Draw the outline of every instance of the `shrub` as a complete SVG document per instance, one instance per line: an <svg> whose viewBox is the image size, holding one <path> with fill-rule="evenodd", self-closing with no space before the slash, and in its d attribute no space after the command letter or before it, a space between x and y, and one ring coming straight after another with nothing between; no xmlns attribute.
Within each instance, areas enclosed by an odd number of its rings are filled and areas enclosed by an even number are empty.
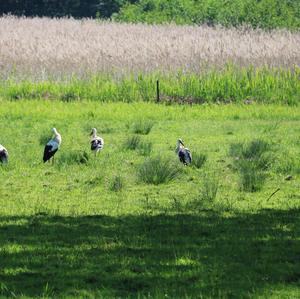
<svg viewBox="0 0 300 299"><path fill-rule="evenodd" d="M200 168L203 166L207 159L207 155L205 154L195 152L195 153L192 154L192 165L196 166L195 167L199 169Z"/></svg>
<svg viewBox="0 0 300 299"><path fill-rule="evenodd" d="M130 137L125 141L124 146L124 148L127 150L133 150L137 149L138 145L139 147L140 141L140 136L136 135L134 135Z"/></svg>
<svg viewBox="0 0 300 299"><path fill-rule="evenodd" d="M299 12L299 5L297 1L251 0L233 0L225 2L221 0L203 0L199 1L189 0L172 0L174 1L162 0L158 1L152 0L141 0L139 1L133 1L121 7L119 13L114 16L117 20L138 23L143 22L151 24L158 24L172 22L179 24L202 24L215 25L219 24L228 27L238 27L245 24L249 27L269 29L276 28L283 28L296 29L300 27Z"/></svg>
<svg viewBox="0 0 300 299"><path fill-rule="evenodd" d="M148 184L152 184L156 185L168 182L174 179L179 173L181 169L178 164L171 160L167 158L163 158L158 156L159 157L152 157L147 159L144 163L139 166L138 171L138 176L141 181Z"/></svg>

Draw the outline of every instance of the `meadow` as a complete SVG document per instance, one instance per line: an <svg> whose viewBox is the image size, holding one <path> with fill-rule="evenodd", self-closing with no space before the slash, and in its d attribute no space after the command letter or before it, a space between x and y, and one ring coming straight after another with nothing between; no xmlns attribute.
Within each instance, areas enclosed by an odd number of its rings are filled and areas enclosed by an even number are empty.
<svg viewBox="0 0 300 299"><path fill-rule="evenodd" d="M299 222L300 212L299 174L300 170L300 129L299 32L283 30L261 31L246 27L226 29L222 27L164 25L150 26L88 20L33 18L18 18L9 16L0 18L0 143L9 150L9 164L0 166L0 298L17 298L299 298L300 288ZM50 137L53 126L62 134L62 145L56 156L54 165L42 163L43 148ZM175 153L176 140L181 137L193 156L193 162L187 168L180 163ZM105 141L104 150L96 158L90 151L90 132L94 126ZM160 83L160 102L156 103L156 81Z"/></svg>
<svg viewBox="0 0 300 299"><path fill-rule="evenodd" d="M72 102L31 100L13 101L2 100L0 108L0 125L1 137L10 153L10 164L1 167L0 203L1 207L0 226L0 293L2 297L85 298L159 298L163 297L182 298L242 298L297 298L299 294L299 208L300 204L299 183L300 162L299 157L299 132L300 112L298 108L276 105L232 105L173 106L150 103L96 103L92 101ZM256 140L269 147L263 167L248 182L252 187L256 175L264 175L263 185L255 189L247 189L242 170L236 162L243 158L237 154L239 144L247 145ZM63 141L54 165L42 163L44 140L51 136L50 130L54 125L62 135ZM181 166L174 151L176 142L180 136L194 155L195 163L189 167ZM97 127L105 142L104 151L95 159L89 148L89 135L91 127ZM151 160L156 170L146 177L143 170Z"/></svg>

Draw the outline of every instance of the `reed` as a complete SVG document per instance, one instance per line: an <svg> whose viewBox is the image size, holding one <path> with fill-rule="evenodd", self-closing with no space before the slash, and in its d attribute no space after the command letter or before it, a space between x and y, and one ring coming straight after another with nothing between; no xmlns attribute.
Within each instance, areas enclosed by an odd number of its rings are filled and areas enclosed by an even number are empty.
<svg viewBox="0 0 300 299"><path fill-rule="evenodd" d="M95 73L108 74L114 73L116 77L128 73L137 75L141 73L146 74L159 71L165 73L170 73L180 70L191 73L202 73L210 68L222 69L229 62L239 67L251 66L258 67L266 66L273 67L292 68L296 65L300 65L300 33L281 30L266 31L250 29L245 27L228 29L220 27L162 25L122 24L111 22L105 22L87 19L83 20L68 19L30 18L20 18L7 16L0 18L0 71L2 78L8 79L12 76L20 79L29 78L39 81L50 79L58 80L75 77L86 78Z"/></svg>

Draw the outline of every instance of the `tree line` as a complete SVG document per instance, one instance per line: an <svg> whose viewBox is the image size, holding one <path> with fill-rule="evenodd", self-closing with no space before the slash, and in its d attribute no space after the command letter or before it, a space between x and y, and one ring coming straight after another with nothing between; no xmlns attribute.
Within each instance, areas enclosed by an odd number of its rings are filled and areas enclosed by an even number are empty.
<svg viewBox="0 0 300 299"><path fill-rule="evenodd" d="M220 24L227 27L236 26L247 24L255 28L257 27L266 29L279 28L286 28L296 30L300 29L300 0L0 0L0 14L11 14L21 16L41 16L56 17L71 16L75 18L81 18L85 17L94 18L110 18L114 20L125 22L156 24L173 22L179 24L202 24L213 25Z"/></svg>
<svg viewBox="0 0 300 299"><path fill-rule="evenodd" d="M77 18L88 17L93 18L97 17L104 18L109 18L115 13L119 11L121 7L128 3L133 3L137 0L21 0L2 0L0 3L0 14L10 14L20 16L40 16L56 17L71 16Z"/></svg>
<svg viewBox="0 0 300 299"><path fill-rule="evenodd" d="M129 4L121 7L120 11L116 17L118 21L129 22L154 24L167 23L172 22L178 24L206 24L212 26L219 24L228 27L237 27L243 25L249 25L254 28L272 29L275 28L286 28L296 30L300 29L300 0L171 0L140 0L135 3Z"/></svg>

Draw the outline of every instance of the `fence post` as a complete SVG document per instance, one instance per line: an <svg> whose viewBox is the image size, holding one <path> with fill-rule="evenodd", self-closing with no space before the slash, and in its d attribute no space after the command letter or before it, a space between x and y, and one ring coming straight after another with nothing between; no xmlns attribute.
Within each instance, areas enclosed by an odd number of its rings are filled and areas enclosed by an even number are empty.
<svg viewBox="0 0 300 299"><path fill-rule="evenodd" d="M156 83L156 87L157 99L156 100L158 104L160 101L160 94L159 85L159 81L158 79Z"/></svg>

